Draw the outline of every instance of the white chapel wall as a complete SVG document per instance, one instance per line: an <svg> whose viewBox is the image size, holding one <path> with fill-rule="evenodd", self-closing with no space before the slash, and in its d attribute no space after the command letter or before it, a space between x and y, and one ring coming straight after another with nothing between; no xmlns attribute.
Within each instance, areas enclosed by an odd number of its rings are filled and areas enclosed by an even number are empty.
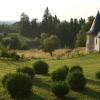
<svg viewBox="0 0 100 100"><path fill-rule="evenodd" d="M95 51L100 51L100 38L96 37L95 38Z"/></svg>
<svg viewBox="0 0 100 100"><path fill-rule="evenodd" d="M90 35L87 35L86 47L86 51L87 53L90 52L94 51L94 46L95 48L94 44L95 44L94 36Z"/></svg>

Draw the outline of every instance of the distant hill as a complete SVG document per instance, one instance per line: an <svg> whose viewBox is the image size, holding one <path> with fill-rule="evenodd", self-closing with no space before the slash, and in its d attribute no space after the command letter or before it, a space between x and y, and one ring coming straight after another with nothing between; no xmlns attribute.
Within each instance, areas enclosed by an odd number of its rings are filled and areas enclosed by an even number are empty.
<svg viewBox="0 0 100 100"><path fill-rule="evenodd" d="M9 25L15 23L17 21L0 21L0 25L4 24L8 24Z"/></svg>

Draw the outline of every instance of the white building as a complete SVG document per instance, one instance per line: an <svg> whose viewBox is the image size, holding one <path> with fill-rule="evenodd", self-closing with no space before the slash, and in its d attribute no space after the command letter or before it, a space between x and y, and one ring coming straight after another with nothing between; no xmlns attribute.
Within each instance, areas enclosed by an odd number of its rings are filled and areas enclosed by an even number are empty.
<svg viewBox="0 0 100 100"><path fill-rule="evenodd" d="M100 52L100 13L98 12L96 16L90 29L87 33L87 37L86 46L86 52L88 52L88 53L93 51L97 51Z"/></svg>

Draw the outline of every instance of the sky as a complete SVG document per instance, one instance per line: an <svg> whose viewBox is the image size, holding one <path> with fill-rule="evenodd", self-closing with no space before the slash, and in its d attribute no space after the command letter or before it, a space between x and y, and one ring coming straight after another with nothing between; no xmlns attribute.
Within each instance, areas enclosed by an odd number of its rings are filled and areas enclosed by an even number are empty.
<svg viewBox="0 0 100 100"><path fill-rule="evenodd" d="M90 16L95 16L98 10L100 10L100 0L0 0L0 21L16 21L20 20L20 16L22 12L24 12L29 16L30 20L34 18L38 18L36 19L41 20L43 15L44 11L46 9L47 5L49 9L51 14L54 15L56 14L60 20L69 20L71 18L77 18L79 19L81 17L86 18Z"/></svg>

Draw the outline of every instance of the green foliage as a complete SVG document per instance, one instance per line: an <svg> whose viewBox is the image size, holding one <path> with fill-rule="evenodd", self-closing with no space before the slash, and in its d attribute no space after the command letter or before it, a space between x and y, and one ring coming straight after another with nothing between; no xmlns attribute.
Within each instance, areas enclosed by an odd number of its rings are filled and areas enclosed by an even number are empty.
<svg viewBox="0 0 100 100"><path fill-rule="evenodd" d="M4 35L2 34L0 34L0 43L4 37Z"/></svg>
<svg viewBox="0 0 100 100"><path fill-rule="evenodd" d="M76 36L76 40L75 45L77 47L84 47L86 43L86 32L89 31L90 28L93 22L94 18L95 17L91 16L89 17L88 18L88 22L85 24L84 22L82 25L79 32Z"/></svg>
<svg viewBox="0 0 100 100"><path fill-rule="evenodd" d="M14 74L8 78L6 84L6 88L11 95L11 96L15 98L16 97L17 98L22 97L20 98L27 97L31 91L32 87L32 81L30 77L26 74L22 73L16 73Z"/></svg>
<svg viewBox="0 0 100 100"><path fill-rule="evenodd" d="M21 35L19 35L19 36L21 43L21 49L27 50L28 49L33 48L34 43L33 39L31 39Z"/></svg>
<svg viewBox="0 0 100 100"><path fill-rule="evenodd" d="M30 21L29 16L24 13L21 14L20 21L18 22L13 23L15 24L9 25L5 25L7 24L1 25L0 26L0 33L2 34L15 32L17 32L15 33L20 32L22 36L28 37L29 39L36 38L40 38L41 37L40 42L42 40L44 40L45 36L48 36L55 35L59 38L60 42L60 47L65 47L65 46L69 48L74 48L76 45L76 47L81 46L85 46L86 36L85 36L86 34L85 33L89 30L94 19L94 17L92 16L89 17L87 22L86 23L85 19L81 18L79 20L75 18L76 19L71 18L69 22L65 20L66 21L60 21L58 17L56 15L52 16L52 14L50 12L48 7L47 7L44 12L42 21L40 22L37 21L37 18L32 19L32 21ZM0 40L5 44L7 45L13 40L14 42L12 43L13 47L19 49L20 45L13 45L15 43L19 43L15 41L14 40L14 39L9 38L5 38L6 35L5 34L3 39L2 41L2 36L0 36ZM31 46L34 47L34 45L29 46L28 43L25 43L22 48L24 49L24 48L26 49L30 49ZM35 44L35 48L38 47L42 47L39 41L39 45L36 41ZM41 33L46 33L46 35L41 36ZM52 50L49 49L49 51L47 50L45 50L51 53ZM15 37L16 41L17 39ZM50 42L49 42L50 44L52 43ZM18 46L18 48L16 47ZM55 47L54 49L56 49Z"/></svg>
<svg viewBox="0 0 100 100"><path fill-rule="evenodd" d="M54 82L52 85L52 91L56 96L60 98L66 96L64 95L68 94L69 90L69 88L68 84L64 81L60 81L58 82Z"/></svg>
<svg viewBox="0 0 100 100"><path fill-rule="evenodd" d="M86 44L86 33L79 32L79 34L77 34L76 38L76 42L75 46L78 47L84 47Z"/></svg>
<svg viewBox="0 0 100 100"><path fill-rule="evenodd" d="M60 42L60 47L65 47L65 46L70 48L74 48L75 46L75 44L80 45L80 42L83 46L83 41L81 41L81 39L83 35L81 37L78 33L80 32L81 29L82 33L85 33L89 30L91 23L93 19L91 16L88 21L89 22L85 22L85 19L82 18L78 19L80 20L71 18L69 22L65 20L66 21L60 21L58 17L56 15L52 16L52 14L50 12L48 6L44 12L42 21L40 22L37 21L37 18L35 18L30 21L29 16L24 13L22 13L20 17L20 21L10 25L3 24L5 25L0 25L0 33L5 35L4 36L3 39L0 37L3 44L8 45L9 43L11 47L15 49L27 49L41 47L45 48L39 43L42 41L48 36L49 36L53 35L58 37ZM26 42L24 44L22 41L17 38L8 37L6 37L6 34L11 33L12 33L14 32L19 34L20 33L21 35L30 39L41 38L39 41L34 42L32 40L30 44ZM50 50L49 51L46 49L47 52L50 52L52 56L52 53L51 53L54 49L58 48L57 44L53 50L48 49ZM43 34L41 37L41 33L47 33L45 34L47 35ZM18 45L18 43L20 43L20 40L21 42L21 45ZM46 44L53 44L50 42ZM14 38L17 39L14 41ZM77 41L76 43L76 39L77 37ZM17 42L16 41L19 41L19 42ZM29 45L31 44L31 46ZM17 45L14 45L15 44ZM51 46L50 47L51 49Z"/></svg>
<svg viewBox="0 0 100 100"><path fill-rule="evenodd" d="M21 58L20 57L16 52L12 51L9 50L9 47L6 47L2 45L0 45L0 57L9 58L10 58L17 61Z"/></svg>
<svg viewBox="0 0 100 100"><path fill-rule="evenodd" d="M69 72L73 72L77 71L83 73L83 71L82 67L78 65L75 65L71 67L69 71Z"/></svg>
<svg viewBox="0 0 100 100"><path fill-rule="evenodd" d="M21 43L20 38L16 35L11 35L13 36L9 36L2 39L1 44L6 45L4 46L8 46L12 49L21 49L22 44Z"/></svg>
<svg viewBox="0 0 100 100"><path fill-rule="evenodd" d="M21 58L17 53L13 51L14 52L9 52L9 57L13 59L14 60L19 61L20 57Z"/></svg>
<svg viewBox="0 0 100 100"><path fill-rule="evenodd" d="M81 72L75 71L77 72L71 72L68 74L68 78L67 78L70 88L75 91L81 91L85 88L86 82L86 80L84 76Z"/></svg>
<svg viewBox="0 0 100 100"><path fill-rule="evenodd" d="M63 67L56 70L52 72L51 77L53 81L62 81L66 79L68 72L68 67L67 66L63 66Z"/></svg>
<svg viewBox="0 0 100 100"><path fill-rule="evenodd" d="M65 65L63 65L62 68L65 68L67 74L68 74L69 68Z"/></svg>
<svg viewBox="0 0 100 100"><path fill-rule="evenodd" d="M98 53L91 53L93 54L89 54L81 57L73 58L70 59L70 58L59 60L61 61L54 59L45 59L45 60L50 66L50 71L52 74L52 70L53 71L59 67L63 67L61 66L66 64L69 65L70 65L69 67L76 64L77 60L79 64L79 65L83 66L83 70L85 70L85 71L84 75L85 73L86 78L89 78L89 81L87 85L86 84L86 89L82 92L73 92L72 90L62 99L67 100L67 99L70 100L76 99L80 100L84 98L87 98L88 95L88 99L91 100L97 99L98 100L100 98L99 91L99 79L94 78L97 70L98 72L100 69L100 54ZM52 84L51 81L51 77L49 76L41 75L37 75L35 80L33 80L33 84L34 84L32 89L33 93L31 97L26 98L26 100L35 100L33 99L38 100L38 99L41 100L48 100L48 97L50 100L54 100L57 99L57 100L59 99L55 97L50 89L50 85ZM36 61L36 59L30 60L31 61L25 60L24 62L22 61L19 62L5 59L0 59L0 81L4 75L7 73L12 73L10 72L14 73L16 68L18 68L18 66L24 67L26 65L27 67L27 65L31 66L32 63ZM1 83L1 81L0 82L0 100L13 100L13 99L9 94L3 87ZM25 99L20 99L23 100ZM18 98L17 100L19 100Z"/></svg>
<svg viewBox="0 0 100 100"><path fill-rule="evenodd" d="M36 48L40 46L40 41L38 37L33 38L35 39L31 38L31 39L21 35L20 33L10 33L8 34L1 39L1 44L5 46L9 46L10 49L22 49L26 50L32 48Z"/></svg>
<svg viewBox="0 0 100 100"><path fill-rule="evenodd" d="M48 73L48 69L49 67L47 63L43 61L39 60L40 61L36 61L33 65L33 66L35 73L40 74L47 74Z"/></svg>
<svg viewBox="0 0 100 100"><path fill-rule="evenodd" d="M9 47L5 47L5 46L0 44L0 56L3 57L8 57L9 59Z"/></svg>
<svg viewBox="0 0 100 100"><path fill-rule="evenodd" d="M2 83L4 88L6 85L7 79L11 76L13 75L9 73L7 74L2 78Z"/></svg>
<svg viewBox="0 0 100 100"><path fill-rule="evenodd" d="M52 16L49 11L49 8L47 7L44 12L43 18L42 21L42 30L47 33L51 31L50 30L52 26Z"/></svg>
<svg viewBox="0 0 100 100"><path fill-rule="evenodd" d="M100 71L97 71L96 74L96 78L99 79L100 79Z"/></svg>
<svg viewBox="0 0 100 100"><path fill-rule="evenodd" d="M28 67L22 67L24 68L19 68L18 67L17 72L20 72L28 74L31 78L31 79L34 78L35 74L34 70L32 68Z"/></svg>
<svg viewBox="0 0 100 100"><path fill-rule="evenodd" d="M31 37L32 36L31 33L31 26L29 21L29 17L24 13L21 14L20 25L20 33L24 36Z"/></svg>
<svg viewBox="0 0 100 100"><path fill-rule="evenodd" d="M46 33L41 33L40 38L41 36L41 41L42 41L48 37L48 34Z"/></svg>
<svg viewBox="0 0 100 100"><path fill-rule="evenodd" d="M36 18L32 19L33 20L29 23L31 23L31 36L34 38L38 37L40 32L39 25L40 27L40 23L37 22L37 18Z"/></svg>
<svg viewBox="0 0 100 100"><path fill-rule="evenodd" d="M43 42L43 47L44 51L51 53L53 53L51 52L58 48L60 47L60 42L57 36L51 35L50 37L46 38Z"/></svg>
<svg viewBox="0 0 100 100"><path fill-rule="evenodd" d="M33 40L33 44L30 46L34 48L39 48L41 46L40 39L37 37L36 36Z"/></svg>
<svg viewBox="0 0 100 100"><path fill-rule="evenodd" d="M3 33L11 33L19 31L15 29L14 30L14 25L13 25L10 23L11 24L7 23L9 24L4 23L2 24L0 24L0 31L1 35Z"/></svg>

